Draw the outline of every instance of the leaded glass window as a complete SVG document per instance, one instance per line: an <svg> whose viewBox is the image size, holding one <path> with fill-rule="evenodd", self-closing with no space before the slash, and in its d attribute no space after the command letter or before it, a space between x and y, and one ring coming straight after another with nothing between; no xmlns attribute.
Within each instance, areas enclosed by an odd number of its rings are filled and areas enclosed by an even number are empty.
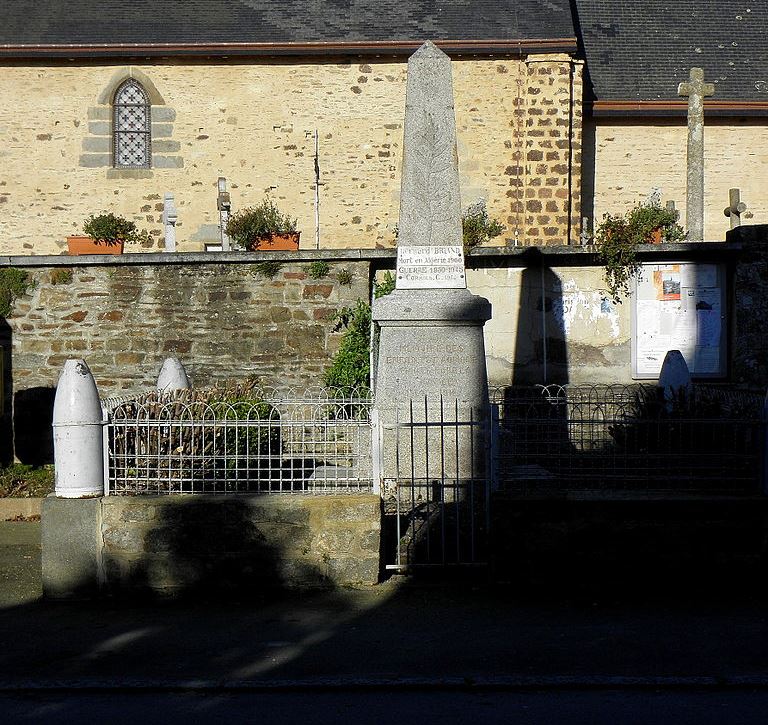
<svg viewBox="0 0 768 725"><path fill-rule="evenodd" d="M129 79L120 85L115 94L114 101L114 167L145 168L150 167L151 151L151 122L149 98L143 87L135 79Z"/></svg>

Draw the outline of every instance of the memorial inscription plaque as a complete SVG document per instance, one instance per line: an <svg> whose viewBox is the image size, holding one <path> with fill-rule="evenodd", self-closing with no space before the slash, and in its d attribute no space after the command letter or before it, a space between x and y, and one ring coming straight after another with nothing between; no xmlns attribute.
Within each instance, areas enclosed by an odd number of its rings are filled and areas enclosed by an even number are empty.
<svg viewBox="0 0 768 725"><path fill-rule="evenodd" d="M396 285L398 289L431 289L466 288L465 268L462 248L453 246L429 246L403 246L398 248Z"/></svg>

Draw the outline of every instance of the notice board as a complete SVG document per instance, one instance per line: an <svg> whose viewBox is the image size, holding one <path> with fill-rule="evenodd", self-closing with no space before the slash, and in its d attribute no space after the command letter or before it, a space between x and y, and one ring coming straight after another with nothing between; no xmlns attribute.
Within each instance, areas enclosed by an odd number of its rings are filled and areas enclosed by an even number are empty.
<svg viewBox="0 0 768 725"><path fill-rule="evenodd" d="M657 378L667 351L673 349L681 350L692 376L717 378L727 375L727 324L725 267L721 264L684 262L643 263L636 278L632 304L632 374L635 379Z"/></svg>

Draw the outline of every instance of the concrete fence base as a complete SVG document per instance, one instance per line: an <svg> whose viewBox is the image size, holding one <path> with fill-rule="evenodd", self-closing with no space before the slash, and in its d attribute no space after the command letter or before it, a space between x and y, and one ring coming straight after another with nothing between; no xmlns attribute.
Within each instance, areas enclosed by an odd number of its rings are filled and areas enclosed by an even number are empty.
<svg viewBox="0 0 768 725"><path fill-rule="evenodd" d="M44 500L42 510L43 564L43 586L46 597L62 598L121 592L152 592L163 595L214 594L219 590L257 591L371 585L379 580L381 509L379 496L372 495L196 496L99 497L88 499L65 499L52 496Z"/></svg>

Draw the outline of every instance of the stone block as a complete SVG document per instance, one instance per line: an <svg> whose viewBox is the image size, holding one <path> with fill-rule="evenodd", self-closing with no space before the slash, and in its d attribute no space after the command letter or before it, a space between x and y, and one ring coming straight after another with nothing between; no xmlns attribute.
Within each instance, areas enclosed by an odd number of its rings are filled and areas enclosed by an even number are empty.
<svg viewBox="0 0 768 725"><path fill-rule="evenodd" d="M94 595L98 592L99 580L101 498L81 499L67 499L48 496L42 503L42 579L44 596L52 598L74 598Z"/></svg>
<svg viewBox="0 0 768 725"><path fill-rule="evenodd" d="M152 164L155 168L180 169L184 167L184 161L182 157L178 156L157 156L153 155Z"/></svg>
<svg viewBox="0 0 768 725"><path fill-rule="evenodd" d="M111 167L111 154L105 153L86 153L79 156L79 166L86 168L90 168Z"/></svg>
<svg viewBox="0 0 768 725"><path fill-rule="evenodd" d="M324 519L329 522L355 522L363 524L370 524L377 526L380 518L381 510L381 502L379 497L373 494L366 495L340 495L336 497L323 497L324 509Z"/></svg>
<svg viewBox="0 0 768 725"><path fill-rule="evenodd" d="M109 168L107 172L107 179L148 179L153 178L153 173L150 169L128 168Z"/></svg>
<svg viewBox="0 0 768 725"><path fill-rule="evenodd" d="M151 109L151 115L153 123L156 122L172 122L176 120L176 113L174 109L166 106L156 106Z"/></svg>
<svg viewBox="0 0 768 725"><path fill-rule="evenodd" d="M112 149L112 141L111 137L88 136L88 137L83 138L82 145L83 151L88 152L103 153L110 154Z"/></svg>
<svg viewBox="0 0 768 725"><path fill-rule="evenodd" d="M152 149L153 153L172 153L180 151L181 146L179 142L173 140L165 139L153 140L152 143Z"/></svg>
<svg viewBox="0 0 768 725"><path fill-rule="evenodd" d="M310 516L310 508L304 503L306 496L286 497L274 496L270 497L264 496L262 497L250 497L244 500L247 506L249 519L258 524L264 522L272 522L298 525L308 523Z"/></svg>
<svg viewBox="0 0 768 725"><path fill-rule="evenodd" d="M173 135L173 125L169 123L157 123L153 122L151 126L152 139L169 138Z"/></svg>
<svg viewBox="0 0 768 725"><path fill-rule="evenodd" d="M337 586L354 586L373 585L378 582L379 574L379 557L358 558L354 557L333 557L328 562L328 578Z"/></svg>
<svg viewBox="0 0 768 725"><path fill-rule="evenodd" d="M105 549L107 551L111 551L140 554L145 550L145 532L144 528L133 524L122 524L105 528L102 535Z"/></svg>
<svg viewBox="0 0 768 725"><path fill-rule="evenodd" d="M87 108L87 119L92 120L111 121L112 117L112 108L109 106L96 106Z"/></svg>
<svg viewBox="0 0 768 725"><path fill-rule="evenodd" d="M88 124L88 132L94 136L101 137L107 137L111 142L112 138L112 125L110 121L90 121Z"/></svg>
<svg viewBox="0 0 768 725"><path fill-rule="evenodd" d="M355 540L355 533L349 527L329 530L327 529L320 532L314 539L312 549L313 554L327 554L331 555L350 554Z"/></svg>

